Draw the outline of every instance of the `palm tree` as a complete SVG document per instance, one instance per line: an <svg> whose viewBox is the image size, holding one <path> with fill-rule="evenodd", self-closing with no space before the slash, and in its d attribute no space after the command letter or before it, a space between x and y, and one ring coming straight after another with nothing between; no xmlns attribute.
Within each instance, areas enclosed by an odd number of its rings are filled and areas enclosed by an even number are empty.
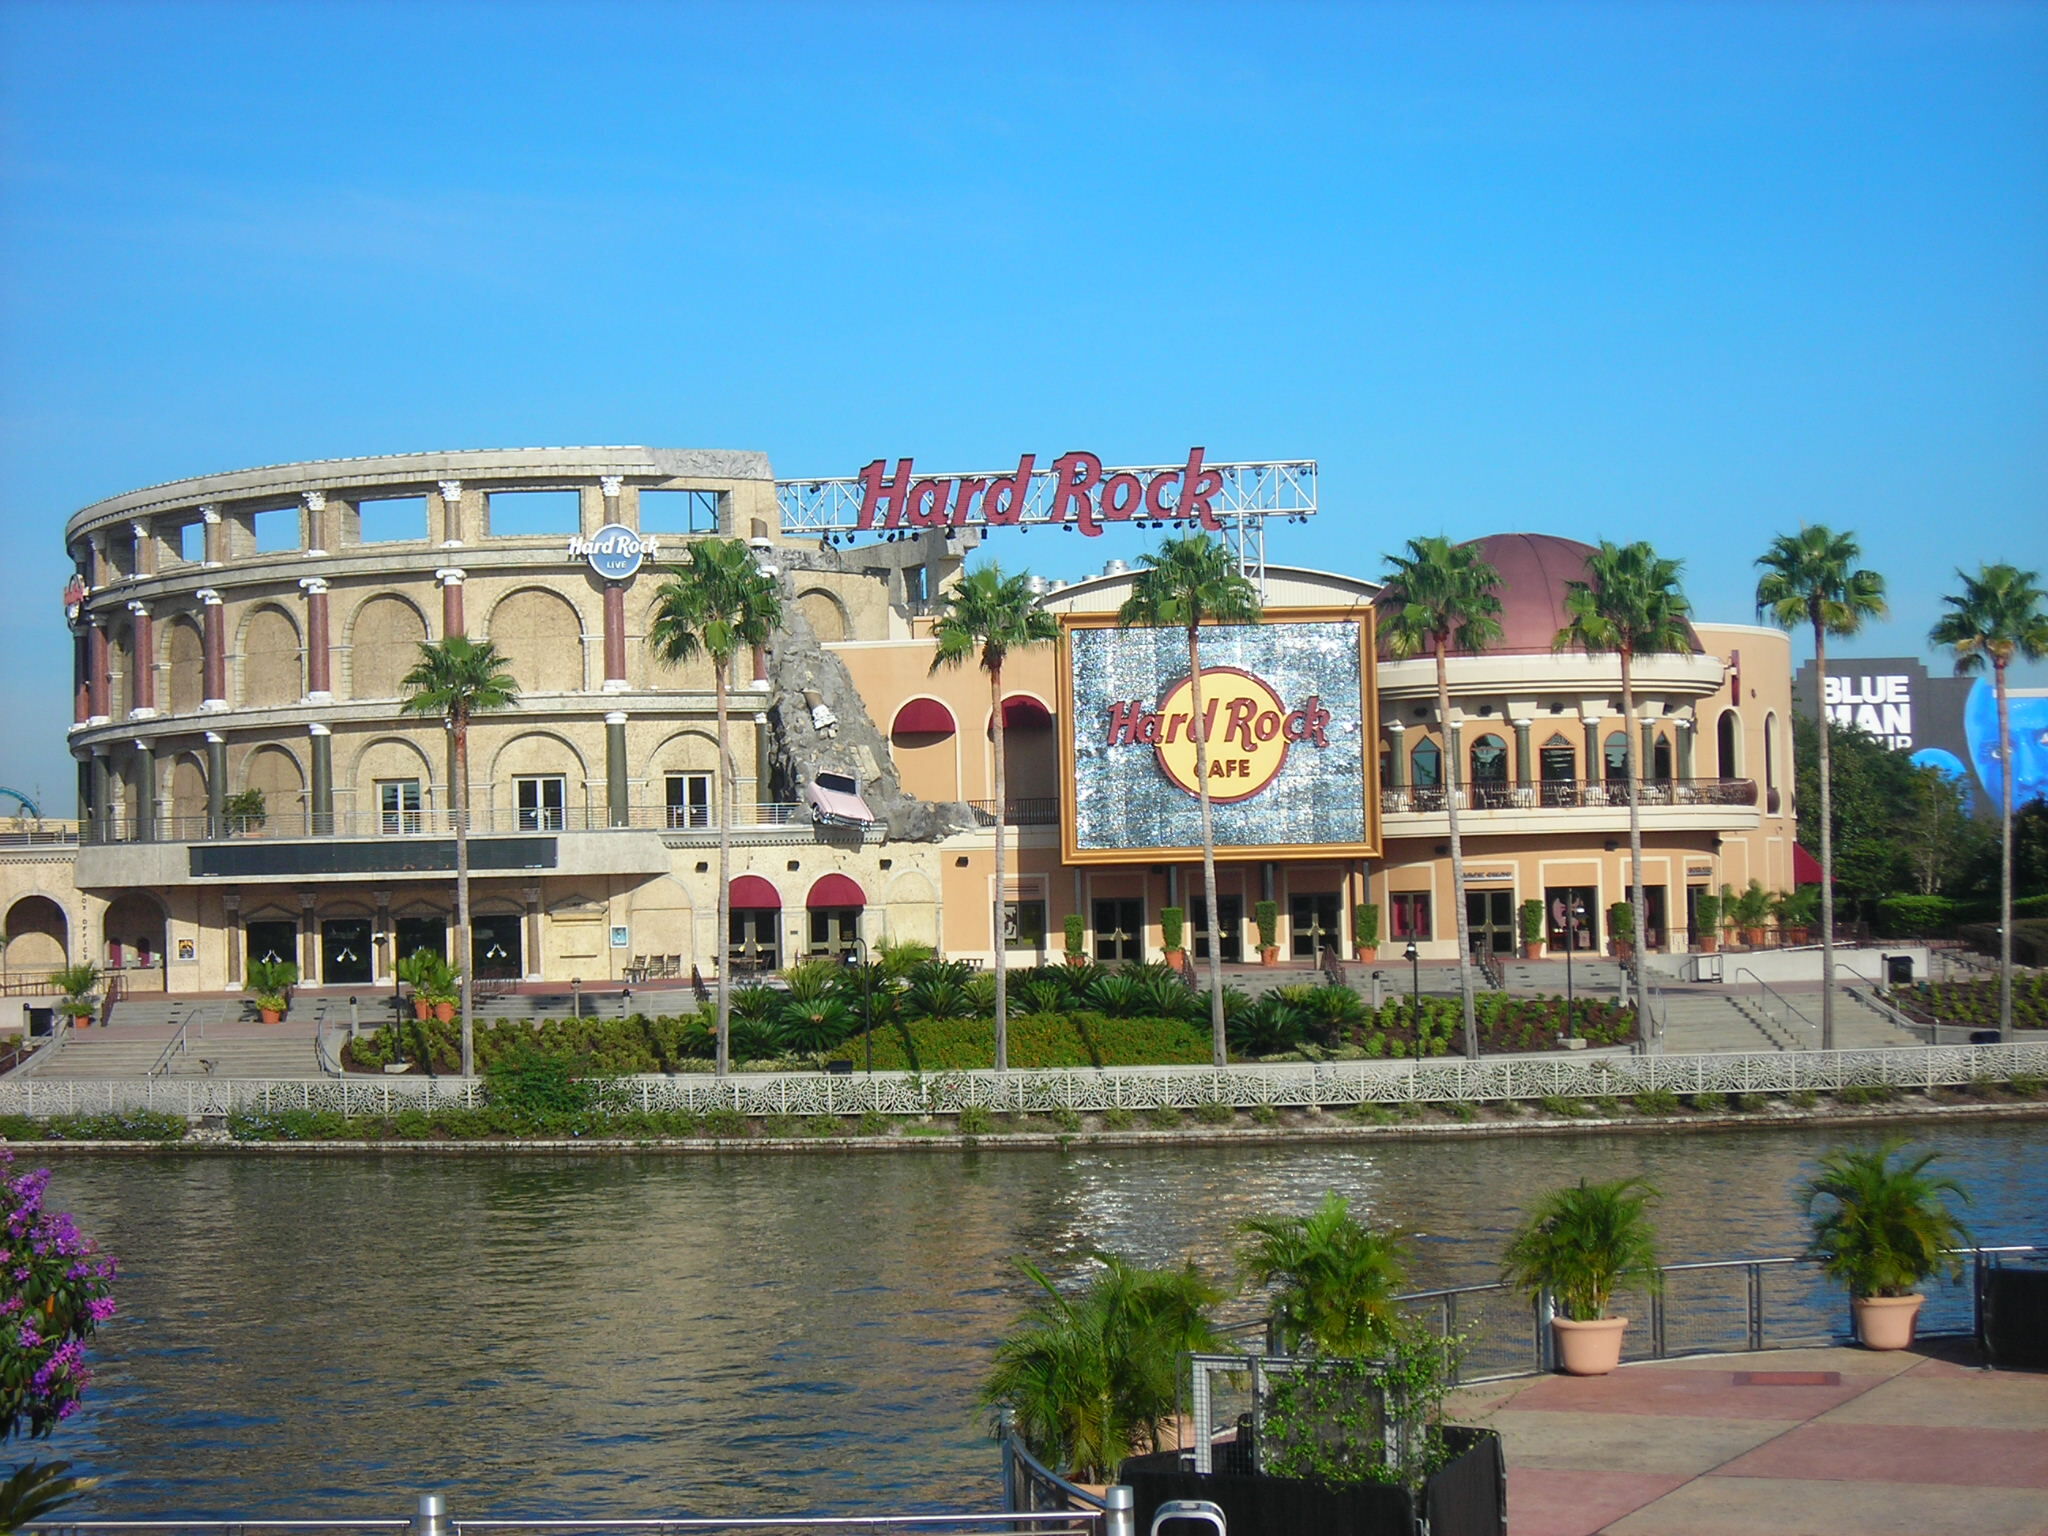
<svg viewBox="0 0 2048 1536"><path fill-rule="evenodd" d="M672 666L705 653L713 666L719 774L717 908L716 1075L725 1076L730 1066L730 837L736 769L730 749L728 684L733 660L742 647L763 646L782 619L781 601L775 580L759 570L745 541L710 538L690 544L683 563L657 591L649 642L658 660Z"/></svg>
<svg viewBox="0 0 2048 1536"><path fill-rule="evenodd" d="M1140 557L1144 568L1134 575L1130 596L1118 611L1119 625L1183 626L1187 641L1191 712L1190 733L1195 745L1209 967L1213 1063L1220 1068L1227 1063L1227 1050L1211 796L1199 653L1199 628L1203 623L1242 624L1257 622L1262 608L1258 593L1221 542L1198 534L1164 541L1159 550Z"/></svg>
<svg viewBox="0 0 2048 1536"><path fill-rule="evenodd" d="M1964 593L1943 597L1950 610L1930 629L1930 643L1953 651L1957 674L1980 672L1988 658L1993 674L1998 719L2001 811L2000 988L2000 1040L2010 1043L2013 1038L2011 979L2013 792L2012 754L2006 670L2014 657L2036 662L2048 654L2048 615L2036 573L2002 563L1982 566L1974 578L1958 570Z"/></svg>
<svg viewBox="0 0 2048 1536"><path fill-rule="evenodd" d="M1037 604L1026 574L1005 577L994 563L962 577L949 592L932 631L937 652L929 670L960 665L972 656L989 676L994 750L995 882L994 967L995 991L994 1062L996 1071L1007 1071L1007 947L1002 919L1006 898L1006 745L1002 672L1009 652L1049 643L1058 637L1057 621Z"/></svg>
<svg viewBox="0 0 2048 1536"><path fill-rule="evenodd" d="M1818 525L1802 525L1797 535L1780 535L1756 564L1764 571L1756 586L1756 611L1789 631L1802 622L1811 624L1815 647L1815 704L1818 740L1822 942L1823 957L1822 1048L1834 1049L1834 905L1830 729L1825 697L1827 676L1826 641L1829 634L1847 638L1859 632L1865 619L1885 617L1884 578L1874 571L1855 568L1862 552L1855 538Z"/></svg>
<svg viewBox="0 0 2048 1536"><path fill-rule="evenodd" d="M1478 654L1500 638L1499 572L1480 557L1476 544L1453 545L1442 535L1409 540L1406 555L1385 555L1389 568L1382 595L1382 630L1389 655L1400 660L1428 651L1435 659L1437 710L1446 773L1445 792L1453 875L1458 967L1466 1056L1475 1061L1479 1054L1459 812L1460 754L1452 740L1447 661L1451 648Z"/></svg>
<svg viewBox="0 0 2048 1536"><path fill-rule="evenodd" d="M462 634L452 634L438 642L420 644L418 662L401 681L403 713L442 717L452 736L451 807L455 825L457 861L457 928L454 949L458 969L462 1073L465 1078L474 1074L473 1033L474 958L470 906L468 783L468 730L473 715L516 707L519 687L494 644L474 641Z"/></svg>
<svg viewBox="0 0 2048 1536"><path fill-rule="evenodd" d="M1398 1314L1392 1299L1405 1279L1409 1246L1399 1234L1374 1230L1353 1217L1344 1198L1331 1190L1310 1215L1246 1220L1241 1228L1251 1238L1239 1255L1247 1278L1257 1285L1278 1283L1272 1314L1280 1352L1294 1352L1305 1346L1327 1355L1351 1357L1371 1353L1385 1344Z"/></svg>
<svg viewBox="0 0 2048 1536"><path fill-rule="evenodd" d="M1926 1172L1939 1155L1931 1150L1912 1157L1903 1138L1889 1138L1876 1147L1837 1149L1822 1156L1819 1171L1802 1186L1813 1235L1807 1256L1820 1260L1825 1271L1858 1298L1909 1295L1925 1278L1938 1273L1959 1274L1962 1262L1951 1250L1968 1245L1968 1233L1943 1198L1948 1195L1968 1204L1968 1192L1951 1177Z"/></svg>
<svg viewBox="0 0 2048 1536"><path fill-rule="evenodd" d="M1642 868L1639 759L1632 670L1636 656L1690 651L1694 640L1686 618L1690 607L1678 585L1682 562L1659 557L1646 541L1620 546L1604 540L1586 561L1587 579L1568 582L1564 603L1571 620L1554 638L1555 649L1580 648L1588 654L1613 652L1619 661L1629 818L1631 906L1635 939L1631 961L1632 988L1640 1019L1647 1020L1642 985L1643 955L1648 935Z"/></svg>
<svg viewBox="0 0 2048 1536"><path fill-rule="evenodd" d="M1079 1481L1106 1481L1124 1457L1147 1445L1158 1450L1162 1424L1174 1414L1179 1356L1220 1347L1210 1313L1222 1294L1189 1263L1178 1269L1142 1270L1114 1255L1097 1254L1102 1270L1078 1296L1064 1296L1044 1273L1026 1261L1020 1266L1044 1292L1017 1330L998 1342L994 1366L982 1390L984 1402L1012 1410L1018 1432L1034 1455Z"/></svg>

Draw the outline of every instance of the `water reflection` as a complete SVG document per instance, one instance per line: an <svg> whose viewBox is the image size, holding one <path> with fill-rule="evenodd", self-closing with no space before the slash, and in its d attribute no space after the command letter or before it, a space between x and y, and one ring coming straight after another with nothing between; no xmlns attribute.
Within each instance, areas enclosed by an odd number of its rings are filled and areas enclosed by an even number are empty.
<svg viewBox="0 0 2048 1536"><path fill-rule="evenodd" d="M1664 1241L1670 1255L1709 1257L1794 1251L1804 1236L1793 1188L1834 1134L1759 1130L1715 1135L1490 1139L1287 1147L813 1157L82 1159L60 1164L53 1194L123 1259L122 1318L102 1336L95 1410L55 1448L119 1477L95 1507L123 1514L399 1514L419 1489L443 1490L458 1508L540 1514L767 1513L986 1503L992 1462L974 1392L993 1340L1029 1295L1017 1254L1068 1276L1099 1248L1162 1264L1187 1256L1223 1272L1244 1218L1313 1205L1328 1188L1417 1236L1417 1285L1491 1280L1503 1238L1532 1197L1561 1182L1640 1171L1665 1188ZM2048 1205L2036 1130L2017 1122L1927 1134L1977 1196L1972 1225L1987 1243L2040 1238Z"/></svg>

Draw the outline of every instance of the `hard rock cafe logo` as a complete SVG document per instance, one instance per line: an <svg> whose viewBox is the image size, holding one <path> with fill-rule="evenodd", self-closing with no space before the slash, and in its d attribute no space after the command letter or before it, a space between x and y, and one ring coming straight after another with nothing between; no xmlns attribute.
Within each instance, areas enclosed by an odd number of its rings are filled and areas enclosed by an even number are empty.
<svg viewBox="0 0 2048 1536"><path fill-rule="evenodd" d="M1210 795L1215 804L1248 800L1271 784L1286 762L1290 747L1299 744L1326 749L1332 714L1314 694L1292 709L1269 684L1252 673L1234 667L1201 668L1203 739L1207 747ZM1154 708L1141 698L1117 702L1105 709L1107 746L1152 745L1160 769L1168 780L1191 795L1199 794L1192 679L1182 678Z"/></svg>

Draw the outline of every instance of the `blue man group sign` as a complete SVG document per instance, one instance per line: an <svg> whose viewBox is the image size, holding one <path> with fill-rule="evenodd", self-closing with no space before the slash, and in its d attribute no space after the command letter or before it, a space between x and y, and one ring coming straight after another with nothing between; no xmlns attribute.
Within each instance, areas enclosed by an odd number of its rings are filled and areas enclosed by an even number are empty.
<svg viewBox="0 0 2048 1536"><path fill-rule="evenodd" d="M1271 610L1260 624L1206 627L1201 631L1201 713L1217 855L1241 860L1307 852L1371 857L1379 852L1376 734L1371 610ZM1134 851L1165 856L1197 856L1201 846L1195 718L1185 630L1177 628L1120 628L1107 616L1085 615L1062 620L1062 766L1071 789L1063 819L1063 849L1068 862L1123 861Z"/></svg>

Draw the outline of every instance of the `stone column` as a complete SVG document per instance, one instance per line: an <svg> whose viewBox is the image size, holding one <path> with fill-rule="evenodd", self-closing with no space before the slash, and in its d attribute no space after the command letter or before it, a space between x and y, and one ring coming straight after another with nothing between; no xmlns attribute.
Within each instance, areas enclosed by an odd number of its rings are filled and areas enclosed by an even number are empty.
<svg viewBox="0 0 2048 1536"><path fill-rule="evenodd" d="M129 714L131 718L149 718L156 715L155 698L153 622L148 605L140 601L129 601L127 607L132 616L133 650L130 661L132 702Z"/></svg>
<svg viewBox="0 0 2048 1536"><path fill-rule="evenodd" d="M204 565L208 568L218 568L224 564L226 556L226 527L217 506L209 505L200 507L200 514L204 529Z"/></svg>
<svg viewBox="0 0 2048 1536"><path fill-rule="evenodd" d="M1471 809L1470 801L1463 797L1463 790L1469 777L1463 758L1463 720L1447 722L1443 733L1444 759L1443 768L1446 793L1460 795L1459 805L1461 810Z"/></svg>
<svg viewBox="0 0 2048 1536"><path fill-rule="evenodd" d="M1604 762L1600 740L1600 718L1592 716L1581 716L1584 735L1585 755L1583 781L1587 783L1597 783L1604 780Z"/></svg>
<svg viewBox="0 0 2048 1536"><path fill-rule="evenodd" d="M301 493L304 506L301 545L303 553L308 557L326 557L327 551L326 544L327 501L323 492L315 490Z"/></svg>
<svg viewBox="0 0 2048 1536"><path fill-rule="evenodd" d="M308 703L327 703L332 701L328 582L323 578L302 578L297 585L306 593L307 613L307 653Z"/></svg>
<svg viewBox="0 0 2048 1536"><path fill-rule="evenodd" d="M142 520L135 520L129 524L133 541L133 568L137 577L154 577L158 572L155 544L148 523Z"/></svg>
<svg viewBox="0 0 2048 1536"><path fill-rule="evenodd" d="M89 722L91 713L88 652L89 644L85 634L74 631L73 659L74 663L74 726L83 726Z"/></svg>
<svg viewBox="0 0 2048 1536"><path fill-rule="evenodd" d="M98 591L111 583L114 574L107 550L105 533L95 533L88 538L89 561L88 584L93 591Z"/></svg>
<svg viewBox="0 0 2048 1536"><path fill-rule="evenodd" d="M523 892L526 937L522 962L523 973L526 980L539 980L542 974L541 945L541 890L537 887L527 887Z"/></svg>
<svg viewBox="0 0 2048 1536"><path fill-rule="evenodd" d="M1645 719L1640 726L1636 778L1646 782L1654 777L1655 723Z"/></svg>
<svg viewBox="0 0 2048 1536"><path fill-rule="evenodd" d="M1675 740L1675 776L1682 781L1690 781L1694 775L1693 750L1693 719L1688 716L1678 716L1673 720Z"/></svg>
<svg viewBox="0 0 2048 1536"><path fill-rule="evenodd" d="M311 835L316 836L331 836L334 831L332 755L332 741L329 727L317 722L309 725L311 753Z"/></svg>
<svg viewBox="0 0 2048 1536"><path fill-rule="evenodd" d="M607 524L622 523L619 500L623 484L623 477L616 475L604 475L599 477L603 501L603 521Z"/></svg>
<svg viewBox="0 0 2048 1536"><path fill-rule="evenodd" d="M606 729L606 769L609 824L614 827L630 826L629 784L625 729L627 717L624 712L608 712L604 718Z"/></svg>
<svg viewBox="0 0 2048 1536"><path fill-rule="evenodd" d="M1533 761L1532 738L1533 719L1525 718L1512 720L1515 736L1515 749L1517 766L1516 783L1521 789L1529 789L1533 786L1535 765Z"/></svg>
<svg viewBox="0 0 2048 1536"><path fill-rule="evenodd" d="M227 834L225 807L228 776L225 739L219 732L205 732L207 763L206 775L207 795L208 838L220 838Z"/></svg>
<svg viewBox="0 0 2048 1536"><path fill-rule="evenodd" d="M202 712L223 712L229 708L226 681L226 647L223 596L215 589L201 588L195 594L202 604L203 684Z"/></svg>
<svg viewBox="0 0 2048 1536"><path fill-rule="evenodd" d="M110 719L108 695L109 688L108 645L105 629L100 619L95 616L89 619L86 635L87 657L88 724L106 724Z"/></svg>
<svg viewBox="0 0 2048 1536"><path fill-rule="evenodd" d="M242 923L238 891L231 890L222 892L224 927L227 944L226 963L226 980L231 988L238 986L242 978L243 958L247 945Z"/></svg>
<svg viewBox="0 0 2048 1536"><path fill-rule="evenodd" d="M1407 784L1407 757L1405 745L1405 733L1407 728L1404 722L1397 720L1388 722L1386 729L1392 738L1389 753L1387 788L1404 789Z"/></svg>
<svg viewBox="0 0 2048 1536"><path fill-rule="evenodd" d="M155 760L151 743L138 738L133 744L137 757L135 803L133 808L134 836L139 843L155 840L157 785Z"/></svg>
<svg viewBox="0 0 2048 1536"><path fill-rule="evenodd" d="M319 985L319 959L318 926L315 916L315 897L309 893L300 893L300 955L299 972L302 985Z"/></svg>
<svg viewBox="0 0 2048 1536"><path fill-rule="evenodd" d="M112 779L107 751L105 745L95 745L91 754L91 823L95 840L101 843L108 841L113 821L113 802Z"/></svg>
<svg viewBox="0 0 2048 1536"><path fill-rule="evenodd" d="M607 580L603 589L603 635L604 673L603 692L617 692L627 690L626 644L625 583Z"/></svg>
<svg viewBox="0 0 2048 1536"><path fill-rule="evenodd" d="M434 574L441 585L443 597L443 639L465 633L463 590L466 573L460 568L449 567L438 569Z"/></svg>
<svg viewBox="0 0 2048 1536"><path fill-rule="evenodd" d="M463 542L460 536L460 505L462 493L462 483L458 480L440 480L437 489L442 511L442 537L440 541L443 548L459 548Z"/></svg>

